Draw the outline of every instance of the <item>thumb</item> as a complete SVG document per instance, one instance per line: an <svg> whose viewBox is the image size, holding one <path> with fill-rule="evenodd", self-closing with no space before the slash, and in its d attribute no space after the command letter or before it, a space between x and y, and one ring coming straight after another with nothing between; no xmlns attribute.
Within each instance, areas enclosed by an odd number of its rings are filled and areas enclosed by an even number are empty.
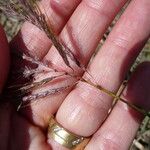
<svg viewBox="0 0 150 150"><path fill-rule="evenodd" d="M4 31L1 26L0 24L0 94L2 91L2 89L6 80L9 68L9 48L7 39Z"/></svg>

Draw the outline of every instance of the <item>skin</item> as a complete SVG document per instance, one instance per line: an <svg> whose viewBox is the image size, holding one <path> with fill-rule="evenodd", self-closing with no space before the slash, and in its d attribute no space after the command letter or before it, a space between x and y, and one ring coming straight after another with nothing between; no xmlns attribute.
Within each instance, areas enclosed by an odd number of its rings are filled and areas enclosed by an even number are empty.
<svg viewBox="0 0 150 150"><path fill-rule="evenodd" d="M32 105L30 108L31 114L28 108L17 112L10 103L0 103L0 149L7 150L30 150L34 149L39 150L47 150L51 149L58 150L67 150L49 138L46 131L49 118L52 114L56 114L56 119L63 127L76 134L83 136L89 136L93 135L85 150L107 150L111 149L118 150L127 150L129 147L144 116L143 116L123 103L119 101L103 124L103 119L107 116L107 112L110 107L113 99L107 95L84 83L79 82L75 88L71 91L67 91L59 95L44 98L39 105ZM103 46L94 59L88 68L95 81L107 89L114 92L118 89L132 63L142 49L145 43L148 39L150 35L150 0L132 0L128 7L116 25ZM70 1L66 0L57 1L53 0L42 0L42 6L46 5L46 12L54 26L54 30L71 49L80 54L80 60L86 65L98 44L107 27L122 7L126 2L126 0L107 0L103 1L97 0L74 0ZM22 41L27 50L34 57L38 57L41 61L50 60L54 62L59 68L63 66L62 61L56 50L50 43L48 38L38 28L26 22L19 33L8 46L8 45L3 29L0 27L0 89L1 93L5 84L7 75L9 70L9 53L8 47L12 49L23 49ZM148 111L150 107L150 82L149 78L150 74L150 62L145 62L139 66L131 78L128 85L122 95L126 99L142 107ZM34 40L34 36L39 37ZM83 75L88 76L85 72Z"/></svg>

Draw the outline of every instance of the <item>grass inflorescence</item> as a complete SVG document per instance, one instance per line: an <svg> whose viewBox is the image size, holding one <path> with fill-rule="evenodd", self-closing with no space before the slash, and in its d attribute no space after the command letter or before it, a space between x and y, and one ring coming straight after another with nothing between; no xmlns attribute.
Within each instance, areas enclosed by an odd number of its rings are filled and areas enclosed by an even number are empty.
<svg viewBox="0 0 150 150"><path fill-rule="evenodd" d="M55 47L62 58L67 67L71 68L72 71L73 69L73 73L63 72L61 72L55 68L45 63L41 62L38 58L34 58L30 56L31 55L25 53L21 54L19 52L15 52L14 56L20 57L31 64L33 64L37 66L34 68L26 66L22 69L21 67L20 70L14 74L12 72L12 75L14 75L22 73L24 78L29 79L31 80L24 83L18 84L8 85L7 90L11 93L12 93L13 98L17 99L21 99L21 104L23 104L23 107L28 106L28 103L30 103L35 100L43 98L47 96L59 93L76 85L76 83L69 85L51 88L49 88L44 91L36 93L32 93L32 91L36 89L41 87L46 84L63 77L69 77L74 78L77 80L79 80L88 84L107 94L113 98L117 100L119 100L125 103L132 108L141 113L145 115L149 115L146 111L139 107L131 103L112 92L99 85L92 82L83 78L79 75L79 76L76 74L74 69L72 65L72 62L79 68L83 71L85 71L89 74L91 74L85 70L87 68L81 64L81 63L71 50L67 47L63 45L59 39L55 34L46 15L42 13L41 8L40 10L39 4L40 0L0 0L0 10L2 10L6 15L10 17L14 17L22 21L27 21L38 27L41 30L45 32L47 36L52 42ZM46 78L39 80L41 81L35 81L37 80L33 78L37 75L44 72L45 73L50 73L50 72L54 73L54 74Z"/></svg>

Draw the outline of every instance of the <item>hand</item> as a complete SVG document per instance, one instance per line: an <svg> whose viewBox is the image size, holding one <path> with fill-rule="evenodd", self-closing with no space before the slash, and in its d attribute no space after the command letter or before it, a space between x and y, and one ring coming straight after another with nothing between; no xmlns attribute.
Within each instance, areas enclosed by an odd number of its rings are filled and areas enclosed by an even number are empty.
<svg viewBox="0 0 150 150"><path fill-rule="evenodd" d="M60 94L43 98L39 103L20 110L20 112L16 112L11 104L1 103L0 110L0 149L25 150L32 150L66 149L47 136L47 128L50 116L56 114L57 121L66 129L78 135L87 137L92 136L90 141L86 147L85 150L112 149L127 150L131 143L142 119L141 115L134 110L129 108L125 103L118 102L107 119L103 122L112 103L112 98L89 85L80 81L72 91L66 91ZM132 0L128 7L113 29L102 48L94 58L88 69L95 81L110 91L116 92L123 80L129 68L141 50L150 35L150 0ZM97 0L74 0L70 1L66 0L58 1L49 0L45 1L43 0L43 4L46 8L46 12L52 23L57 34L61 32L60 36L65 43L80 56L79 58L86 66L107 27L127 0L107 0L103 1ZM29 23L25 23L19 33L10 44L11 50L24 50L29 53L34 57L42 59L40 61L50 60L61 69L62 61L55 48L51 46L49 40L44 33ZM150 73L150 62L142 64L133 75L128 85L122 95L127 100L148 110L150 107L150 83L149 79ZM8 71L9 63L8 47L4 33L1 28L0 33L0 88L2 92ZM71 83L76 81L69 80L67 83ZM61 83L66 85L66 82ZM51 8L49 4L51 2Z"/></svg>

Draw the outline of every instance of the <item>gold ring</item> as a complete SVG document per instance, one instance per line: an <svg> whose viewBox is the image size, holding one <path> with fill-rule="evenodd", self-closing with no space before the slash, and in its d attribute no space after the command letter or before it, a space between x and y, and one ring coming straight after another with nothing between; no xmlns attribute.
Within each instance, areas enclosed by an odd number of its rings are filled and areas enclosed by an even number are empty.
<svg viewBox="0 0 150 150"><path fill-rule="evenodd" d="M62 127L59 123L55 121L53 117L51 117L49 123L48 132L48 136L52 137L52 139L58 143L69 149L74 150L83 150L88 143L90 139L91 138L87 138L80 136L76 135L68 131Z"/></svg>

